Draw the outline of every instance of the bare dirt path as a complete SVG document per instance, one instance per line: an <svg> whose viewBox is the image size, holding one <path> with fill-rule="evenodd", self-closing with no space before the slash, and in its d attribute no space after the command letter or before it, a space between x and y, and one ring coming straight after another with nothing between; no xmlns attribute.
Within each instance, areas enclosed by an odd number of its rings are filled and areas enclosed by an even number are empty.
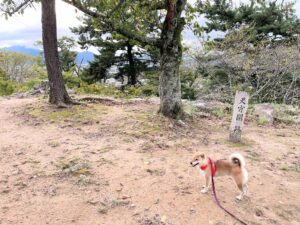
<svg viewBox="0 0 300 225"><path fill-rule="evenodd" d="M250 176L249 197L240 202L234 200L237 189L230 178L220 178L216 179L217 191L224 206L250 224L300 224L300 200L299 196L300 186L300 130L296 127L260 127L249 121L245 128L245 144L233 145L227 142L228 121L211 118L195 118L180 124L160 117L156 114L157 106L147 102L114 105L92 104L59 110L51 107L43 100L33 99L0 98L0 224L53 225L71 224L90 225L98 224L105 225L156 225L163 224L178 225L235 224L235 222L215 205L210 194L201 194L200 189L204 182L197 169L189 167L189 160L196 149L201 149L214 158L223 158L233 152L240 152L245 156Z"/></svg>

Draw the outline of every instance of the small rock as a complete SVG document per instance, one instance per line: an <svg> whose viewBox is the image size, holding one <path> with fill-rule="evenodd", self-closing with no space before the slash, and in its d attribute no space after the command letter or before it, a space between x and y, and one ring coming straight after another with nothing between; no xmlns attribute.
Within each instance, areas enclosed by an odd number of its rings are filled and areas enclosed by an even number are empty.
<svg viewBox="0 0 300 225"><path fill-rule="evenodd" d="M92 200L88 200L87 203L94 205L96 205L99 201L95 199L90 199Z"/></svg>
<svg viewBox="0 0 300 225"><path fill-rule="evenodd" d="M106 214L108 211L107 207L103 206L102 206L98 208L97 211L98 213L102 214Z"/></svg>
<svg viewBox="0 0 300 225"><path fill-rule="evenodd" d="M132 197L128 195L123 195L122 198L124 200Z"/></svg>
<svg viewBox="0 0 300 225"><path fill-rule="evenodd" d="M161 218L161 222L164 223L167 221L167 216L165 215L164 214Z"/></svg>
<svg viewBox="0 0 300 225"><path fill-rule="evenodd" d="M259 217L263 216L264 212L263 214L263 209L260 207L256 207L255 210L255 215Z"/></svg>
<svg viewBox="0 0 300 225"><path fill-rule="evenodd" d="M186 126L186 122L185 124L182 120L178 120L178 124L182 126Z"/></svg>
<svg viewBox="0 0 300 225"><path fill-rule="evenodd" d="M190 213L196 213L196 209L195 208L191 208L190 211Z"/></svg>
<svg viewBox="0 0 300 225"><path fill-rule="evenodd" d="M129 207L130 209L134 209L136 207L135 204L131 204Z"/></svg>

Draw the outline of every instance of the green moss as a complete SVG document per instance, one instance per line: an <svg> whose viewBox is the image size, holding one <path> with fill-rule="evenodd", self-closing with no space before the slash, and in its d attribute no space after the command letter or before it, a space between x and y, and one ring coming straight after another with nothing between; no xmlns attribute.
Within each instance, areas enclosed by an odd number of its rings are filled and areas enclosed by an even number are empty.
<svg viewBox="0 0 300 225"><path fill-rule="evenodd" d="M78 122L89 122L98 121L101 116L101 115L105 115L113 110L113 108L105 105L98 104L96 105L88 106L78 105L80 106L75 106L68 108L61 109L49 107L50 108L46 107L38 106L34 106L29 109L28 114L29 115L37 119L56 122L62 122L68 120Z"/></svg>
<svg viewBox="0 0 300 225"><path fill-rule="evenodd" d="M257 119L257 123L259 126L263 126L267 124L268 122L265 118L259 117Z"/></svg>
<svg viewBox="0 0 300 225"><path fill-rule="evenodd" d="M230 114L223 109L215 109L210 113L213 115L219 118L227 118L225 117L229 118Z"/></svg>
<svg viewBox="0 0 300 225"><path fill-rule="evenodd" d="M285 165L281 165L280 170L287 171L289 171L289 169L288 165L284 164Z"/></svg>
<svg viewBox="0 0 300 225"><path fill-rule="evenodd" d="M300 165L296 165L295 170L296 172L300 173Z"/></svg>
<svg viewBox="0 0 300 225"><path fill-rule="evenodd" d="M42 112L40 107L37 107L35 108L27 114L31 115L30 116L37 118L41 115L41 111Z"/></svg>

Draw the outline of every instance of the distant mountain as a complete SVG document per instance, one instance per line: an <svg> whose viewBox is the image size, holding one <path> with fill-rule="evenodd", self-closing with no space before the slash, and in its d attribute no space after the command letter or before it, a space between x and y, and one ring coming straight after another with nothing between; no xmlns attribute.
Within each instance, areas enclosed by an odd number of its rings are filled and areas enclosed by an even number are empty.
<svg viewBox="0 0 300 225"><path fill-rule="evenodd" d="M39 56L41 52L41 50L33 48L28 48L24 46L12 46L8 47L2 48L2 50L8 51L21 53L32 56ZM89 62L94 60L94 55L92 52L86 51L82 51L84 52L79 52L76 58L76 63L78 64L82 63L83 66Z"/></svg>
<svg viewBox="0 0 300 225"><path fill-rule="evenodd" d="M38 56L41 52L41 50L32 48L28 48L23 46L9 46L11 47L1 48L4 50L14 52L21 53L32 56Z"/></svg>

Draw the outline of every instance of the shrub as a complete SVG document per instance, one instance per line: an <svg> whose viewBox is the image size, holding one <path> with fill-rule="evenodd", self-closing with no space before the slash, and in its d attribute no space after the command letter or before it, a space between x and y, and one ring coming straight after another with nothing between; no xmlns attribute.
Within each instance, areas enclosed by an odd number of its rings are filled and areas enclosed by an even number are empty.
<svg viewBox="0 0 300 225"><path fill-rule="evenodd" d="M81 82L80 85L81 86L77 89L78 93L92 94L103 95L112 96L117 97L121 95L121 91L116 88L112 86L106 86L102 84L92 84L88 85L87 83Z"/></svg>
<svg viewBox="0 0 300 225"><path fill-rule="evenodd" d="M198 74L194 71L190 70L183 70L180 72L181 82L182 99L195 100L197 97L197 90L196 79L198 78Z"/></svg>
<svg viewBox="0 0 300 225"><path fill-rule="evenodd" d="M15 90L15 86L14 82L8 80L0 79L0 96L4 96L11 95Z"/></svg>
<svg viewBox="0 0 300 225"><path fill-rule="evenodd" d="M80 87L81 79L78 77L77 76L73 76L73 71L71 70L72 71L65 72L63 75L65 84L67 87L72 89Z"/></svg>

